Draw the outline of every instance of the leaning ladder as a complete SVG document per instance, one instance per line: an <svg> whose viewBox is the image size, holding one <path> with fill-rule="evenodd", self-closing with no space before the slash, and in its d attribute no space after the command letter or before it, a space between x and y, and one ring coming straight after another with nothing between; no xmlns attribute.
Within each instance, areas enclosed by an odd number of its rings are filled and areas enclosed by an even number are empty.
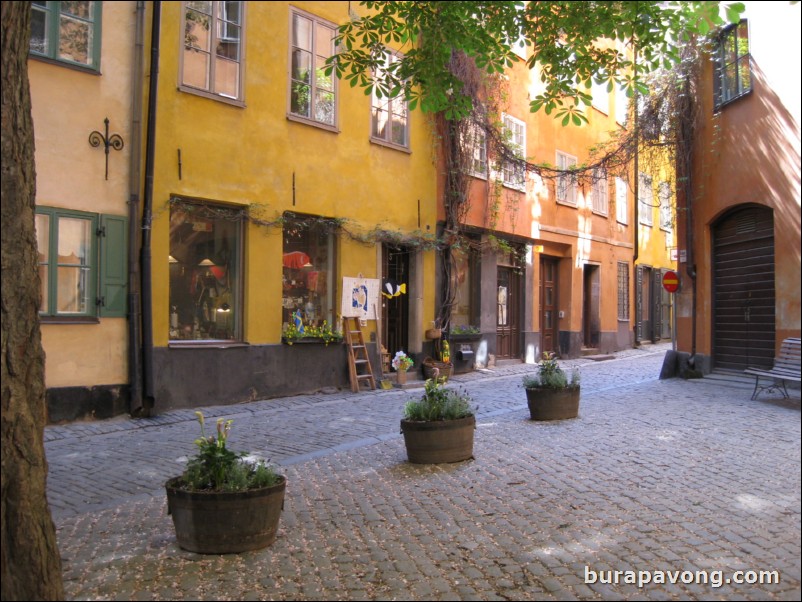
<svg viewBox="0 0 802 602"><path fill-rule="evenodd" d="M360 389L360 383L364 381L369 385L371 389L376 389L376 385L367 349L359 322L359 318L353 317L343 317L345 338L348 351L349 372L352 391L357 393Z"/></svg>

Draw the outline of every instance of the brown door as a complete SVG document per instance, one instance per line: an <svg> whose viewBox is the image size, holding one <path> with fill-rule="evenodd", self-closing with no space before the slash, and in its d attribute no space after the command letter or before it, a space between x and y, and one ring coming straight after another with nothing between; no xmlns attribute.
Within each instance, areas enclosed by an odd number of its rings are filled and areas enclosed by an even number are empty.
<svg viewBox="0 0 802 602"><path fill-rule="evenodd" d="M521 290L520 281L520 275L512 267L498 266L497 311L497 345L496 354L499 359L520 358L520 294Z"/></svg>
<svg viewBox="0 0 802 602"><path fill-rule="evenodd" d="M406 283L406 292L390 298L380 294L382 310L382 343L392 356L399 351L409 352L408 346L409 302L410 287L409 283L410 271L410 251L404 248L383 246L382 293L388 292L384 286L387 282L397 286Z"/></svg>
<svg viewBox="0 0 802 602"><path fill-rule="evenodd" d="M557 297L558 285L558 260L546 257L541 257L540 266L540 310L541 344L542 352L556 352L558 344L558 301Z"/></svg>
<svg viewBox="0 0 802 602"><path fill-rule="evenodd" d="M652 268L647 266L639 265L636 269L636 337L637 341L651 341L653 338L653 329L652 276Z"/></svg>
<svg viewBox="0 0 802 602"><path fill-rule="evenodd" d="M713 266L714 304L713 361L716 368L741 370L750 366L770 368L773 364L775 343L775 255L772 210L761 207L747 207L731 212L713 226Z"/></svg>
<svg viewBox="0 0 802 602"><path fill-rule="evenodd" d="M585 265L583 271L583 346L586 348L598 348L600 341L600 332L601 328L600 315L600 268L596 265Z"/></svg>

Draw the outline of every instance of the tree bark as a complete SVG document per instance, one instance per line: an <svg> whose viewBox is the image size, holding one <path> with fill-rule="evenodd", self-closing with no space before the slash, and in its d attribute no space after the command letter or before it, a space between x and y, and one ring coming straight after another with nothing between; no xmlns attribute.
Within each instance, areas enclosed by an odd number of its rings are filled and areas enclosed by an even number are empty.
<svg viewBox="0 0 802 602"><path fill-rule="evenodd" d="M2 132L0 137L2 176L0 208L2 216L2 252L1 333L2 411L0 422L2 451L1 516L2 529L0 573L2 600L58 600L64 598L61 567L54 526L46 498L47 467L43 439L46 412L44 374L44 353L42 348L38 315L40 285L35 227L35 177L33 128L27 66L30 31L30 2L2 2Z"/></svg>

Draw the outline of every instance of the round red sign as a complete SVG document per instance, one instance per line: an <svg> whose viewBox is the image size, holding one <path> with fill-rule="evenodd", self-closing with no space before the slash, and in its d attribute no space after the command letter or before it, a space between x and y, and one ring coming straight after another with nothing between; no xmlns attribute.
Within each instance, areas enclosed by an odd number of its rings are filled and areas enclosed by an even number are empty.
<svg viewBox="0 0 802 602"><path fill-rule="evenodd" d="M671 293L673 293L677 291L679 287L679 278L677 273L673 271L666 271L663 276L662 283L665 290Z"/></svg>

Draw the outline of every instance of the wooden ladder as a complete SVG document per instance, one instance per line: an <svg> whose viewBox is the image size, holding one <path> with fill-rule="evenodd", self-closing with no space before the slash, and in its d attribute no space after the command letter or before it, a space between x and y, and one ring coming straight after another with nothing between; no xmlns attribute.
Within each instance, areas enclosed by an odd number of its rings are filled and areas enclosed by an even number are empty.
<svg viewBox="0 0 802 602"><path fill-rule="evenodd" d="M352 391L357 393L360 389L360 383L364 381L369 385L371 389L376 389L376 384L363 334L359 324L359 318L355 317L343 317L345 340L347 345L348 351L349 372Z"/></svg>

